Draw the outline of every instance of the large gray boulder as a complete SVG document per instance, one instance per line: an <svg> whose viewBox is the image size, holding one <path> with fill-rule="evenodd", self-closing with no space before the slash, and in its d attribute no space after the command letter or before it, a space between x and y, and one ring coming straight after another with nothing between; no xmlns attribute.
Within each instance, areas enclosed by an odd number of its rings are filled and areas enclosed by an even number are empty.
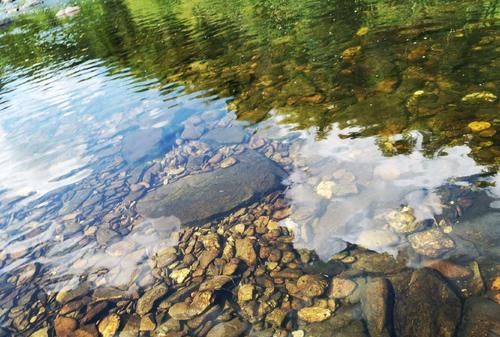
<svg viewBox="0 0 500 337"><path fill-rule="evenodd" d="M282 182L286 176L286 172L272 161L259 153L252 150L248 150L235 157L237 163L225 169L217 169L211 172L188 176L170 184L162 186L146 195L144 199L140 200L137 207L140 214L148 218L175 217L179 219L181 225L199 224L216 217L221 216L235 209L248 204L267 194L283 187Z"/></svg>

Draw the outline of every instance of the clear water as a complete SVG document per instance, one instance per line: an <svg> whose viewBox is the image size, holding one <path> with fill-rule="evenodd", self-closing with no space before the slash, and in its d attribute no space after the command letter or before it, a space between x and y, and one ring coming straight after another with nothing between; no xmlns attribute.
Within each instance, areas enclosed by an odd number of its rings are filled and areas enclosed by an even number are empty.
<svg viewBox="0 0 500 337"><path fill-rule="evenodd" d="M155 188L168 183L167 159L184 140L182 134L194 125L203 130L230 125L272 144L278 156L268 155L289 172L284 194L291 207L291 215L279 223L295 231L295 246L314 250L324 261L351 243L394 255L410 246L405 234L388 239L387 214L409 206L417 220L431 227L440 224L455 239L457 247L445 257L461 256L466 261L483 260L499 269L500 141L498 110L499 70L498 10L494 1L258 1L111 1L81 1L79 15L59 20L55 13L66 5L63 1L46 3L15 16L0 29L0 291L6 298L20 289L8 285L10 275L35 262L41 264L34 282L50 294L78 284L82 276L99 272L98 283L122 287L130 284L131 276L145 272L145 259L166 245L176 245L171 235L180 228L171 225L167 234L152 230L132 230L124 225L118 231L134 251L125 260L97 241L94 233L116 209L122 211ZM24 330L14 327L7 300L0 307L0 322L9 334L30 335L38 324L28 324ZM408 265L421 266L426 259L413 252ZM124 224L142 215L123 212L121 220ZM483 122L481 131L472 130L469 122ZM0 5L6 18L8 5ZM133 191L142 180L144 189ZM480 235L471 239L470 230Z"/></svg>

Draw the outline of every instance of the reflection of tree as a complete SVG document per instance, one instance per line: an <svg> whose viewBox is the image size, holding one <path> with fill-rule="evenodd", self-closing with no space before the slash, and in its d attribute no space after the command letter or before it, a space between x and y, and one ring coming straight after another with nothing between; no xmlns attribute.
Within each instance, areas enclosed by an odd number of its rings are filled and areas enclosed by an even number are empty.
<svg viewBox="0 0 500 337"><path fill-rule="evenodd" d="M173 82L183 86L187 92L203 91L210 95L230 98L230 105L241 119L257 121L267 117L270 110L274 109L284 116L285 122L294 124L299 128L317 128L319 137L327 136L334 122L341 127L358 126L362 129L355 136L380 136L383 153L410 151L413 145L409 142L387 152L384 136L420 130L424 136L424 149L430 155L439 152L443 146L468 142L463 136L463 126L476 115L483 118L490 116L493 106L483 108L459 106L450 112L449 106L460 102L461 95L474 83L494 81L493 72L481 70L494 66L494 59L488 51L494 50L495 45L485 46L483 53L471 54L471 50L488 31L478 28L459 38L450 34L450 28L458 29L490 15L497 2L481 2L459 7L437 0L418 2L355 1L243 0L229 2L194 0L183 2L176 0L112 0L97 3L83 2L81 16L60 23L51 12L40 12L20 17L8 30L20 29L17 33L0 35L0 72L14 68L25 69L32 74L39 68L97 59L107 64L110 74L125 69L140 79L151 79L167 93ZM417 89L429 92L429 99L409 108L407 101ZM489 140L495 144L487 151L498 151L498 135ZM362 26L369 32L362 36L355 35ZM488 162L487 156L480 155L476 159ZM354 48L348 58L345 53L347 48ZM434 18L430 19L424 14L431 10Z"/></svg>

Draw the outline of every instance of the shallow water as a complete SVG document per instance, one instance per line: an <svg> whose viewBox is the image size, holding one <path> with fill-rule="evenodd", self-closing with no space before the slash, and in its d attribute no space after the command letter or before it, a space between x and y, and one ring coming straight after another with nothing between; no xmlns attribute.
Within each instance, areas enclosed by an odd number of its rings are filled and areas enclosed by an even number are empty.
<svg viewBox="0 0 500 337"><path fill-rule="evenodd" d="M79 14L61 19L55 14L68 3L50 1L13 14L9 3L0 7L0 99L0 298L0 336L28 336L47 327L51 336L56 314L77 320L80 331L85 324L99 326L107 315L119 315L123 326L139 313L137 298L167 277L154 262L167 246L185 256L185 226L195 225L196 237L219 228L222 243L253 235L257 217L266 216L279 223L283 237L293 236L293 246L285 249L312 251L323 261L343 261L345 271L340 277L355 279L361 290L373 278L387 277L395 290L394 309L383 333L372 327L373 316L358 301L341 299L338 310L349 310L356 322L338 329L294 317L299 308L325 306L321 298L309 299L299 304L279 299L281 307L292 312L281 326L249 317L242 303L233 304L226 316L239 317L247 324L240 334L270 328L279 335L306 330L306 337L341 331L347 336L371 335L418 336L429 326L444 326L428 333L438 336L476 336L467 306L474 298L499 303L499 282L500 142L498 110L499 63L498 10L494 1L396 1L231 2L213 1L81 1ZM399 283L392 278L408 273L409 268L436 269L456 294L462 318L439 317L434 325L419 317L408 327L412 312L399 305ZM87 322L81 319L99 299L64 314L56 294L89 283L91 289L113 286L135 294ZM375 260L366 262L364 248L383 256L394 256L403 268L385 274ZM433 264L442 259L470 272L463 282ZM169 288L172 294L213 272L210 268ZM211 318L204 329L189 326L189 334L205 335L212 325L229 320L219 316ZM157 326L168 320L168 308L154 309ZM335 275L319 261L315 272L330 281ZM308 270L296 260L276 267ZM175 270L194 262L186 259L166 267ZM482 324L499 334L498 320ZM265 179L279 170L280 185ZM142 335L167 335L157 330L141 330ZM430 302L430 313L442 304ZM179 334L188 333L183 319ZM224 296L214 302L233 303ZM261 158L252 164L244 157ZM157 191L168 191L155 199ZM481 311L471 304L473 313Z"/></svg>

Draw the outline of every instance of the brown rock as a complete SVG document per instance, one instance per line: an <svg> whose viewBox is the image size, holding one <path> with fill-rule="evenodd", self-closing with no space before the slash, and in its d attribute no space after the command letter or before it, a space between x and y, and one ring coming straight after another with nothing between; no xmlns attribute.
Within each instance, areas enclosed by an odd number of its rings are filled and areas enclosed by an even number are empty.
<svg viewBox="0 0 500 337"><path fill-rule="evenodd" d="M95 325L86 325L74 331L73 336L74 337L98 337L98 333L97 329Z"/></svg>
<svg viewBox="0 0 500 337"><path fill-rule="evenodd" d="M188 320L193 318L199 315L205 311L213 302L214 298L213 293L209 291L202 292L196 292L194 293L192 302L189 304L185 302L177 303L172 306L169 310L169 314L173 319L178 320Z"/></svg>
<svg viewBox="0 0 500 337"><path fill-rule="evenodd" d="M142 316L150 312L154 305L156 301L165 295L168 289L165 284L161 284L156 286L145 292L143 296L138 300L136 310L137 313Z"/></svg>
<svg viewBox="0 0 500 337"><path fill-rule="evenodd" d="M199 291L207 291L219 290L226 284L230 282L233 278L229 276L221 275L217 276L215 276L210 279L207 280L200 285Z"/></svg>
<svg viewBox="0 0 500 337"><path fill-rule="evenodd" d="M72 335L73 331L75 331L78 325L76 320L72 318L62 316L58 316L54 321L54 326L55 332L57 337L69 337Z"/></svg>
<svg viewBox="0 0 500 337"><path fill-rule="evenodd" d="M353 292L357 286L355 282L350 280L337 277L332 280L331 285L329 296L329 297L339 299L344 298L348 296L353 293Z"/></svg>
<svg viewBox="0 0 500 337"><path fill-rule="evenodd" d="M457 279L461 280L469 278L473 275L472 271L464 267L450 262L445 260L436 260L432 261L428 261L425 265L427 267L433 269L437 271L444 276L449 279Z"/></svg>
<svg viewBox="0 0 500 337"><path fill-rule="evenodd" d="M245 239L237 239L235 243L236 249L236 257L240 258L242 260L248 265L253 265L255 264L257 259L257 255L254 248L252 240L248 238L243 238Z"/></svg>
<svg viewBox="0 0 500 337"><path fill-rule="evenodd" d="M117 331L120 324L120 318L121 317L116 314L112 314L107 316L102 320L101 320L98 326L98 330L100 334L104 337L114 337Z"/></svg>
<svg viewBox="0 0 500 337"><path fill-rule="evenodd" d="M327 319L331 316L331 311L332 310L320 307L315 306L317 307L309 307L303 308L298 311L298 317L302 320L309 323L321 322Z"/></svg>
<svg viewBox="0 0 500 337"><path fill-rule="evenodd" d="M300 292L303 296L309 297L313 297L322 295L327 287L327 283L324 279L317 275L302 275L297 281L297 287Z"/></svg>

